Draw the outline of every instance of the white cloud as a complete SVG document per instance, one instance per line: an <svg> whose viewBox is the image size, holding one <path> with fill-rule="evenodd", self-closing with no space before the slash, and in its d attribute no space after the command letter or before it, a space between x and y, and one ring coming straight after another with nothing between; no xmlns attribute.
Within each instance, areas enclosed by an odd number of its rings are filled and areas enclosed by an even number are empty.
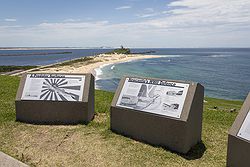
<svg viewBox="0 0 250 167"><path fill-rule="evenodd" d="M80 19L76 19L68 18L70 19L65 19L64 22L80 22L82 20Z"/></svg>
<svg viewBox="0 0 250 167"><path fill-rule="evenodd" d="M145 8L144 10L147 12L154 12L154 9L152 8Z"/></svg>
<svg viewBox="0 0 250 167"><path fill-rule="evenodd" d="M130 6L121 6L114 9L119 10L129 9L132 7Z"/></svg>
<svg viewBox="0 0 250 167"><path fill-rule="evenodd" d="M16 22L18 20L14 18L5 18L7 19L3 19L7 22Z"/></svg>
<svg viewBox="0 0 250 167"><path fill-rule="evenodd" d="M62 22L50 23L46 22L30 27L0 27L0 46L13 45L55 46L118 46L121 44L131 47L250 47L250 1L246 0L179 0L168 4L168 11L144 10L144 14L148 14L158 13L157 18L147 17L149 19L131 23L127 23L113 24L107 21L96 21Z"/></svg>
<svg viewBox="0 0 250 167"><path fill-rule="evenodd" d="M46 23L42 23L34 27L35 28L46 30L53 30L61 32L59 31L61 30L71 30L69 31L76 30L82 30L89 29L93 28L102 27L108 24L110 22L106 21L100 21L96 22L83 22L69 23L71 22L65 23Z"/></svg>
<svg viewBox="0 0 250 167"><path fill-rule="evenodd" d="M244 25L250 25L250 0L198 0L200 1L194 0L182 0L178 1L174 1L167 6L174 8L169 12L173 15L171 17L160 19L157 21L163 23L162 25L169 26L168 20L178 26L182 26L187 27L187 26L194 27L205 27L209 26L212 27L223 26L226 28L231 28L232 26L236 26L240 27L240 24Z"/></svg>
<svg viewBox="0 0 250 167"><path fill-rule="evenodd" d="M157 12L152 8L146 8L141 12L143 13L137 14L136 15L137 17L142 18L150 18L151 17L158 16L162 13L161 12Z"/></svg>
<svg viewBox="0 0 250 167"><path fill-rule="evenodd" d="M138 14L135 16L142 18L147 18L159 15L159 13L145 13L143 14Z"/></svg>

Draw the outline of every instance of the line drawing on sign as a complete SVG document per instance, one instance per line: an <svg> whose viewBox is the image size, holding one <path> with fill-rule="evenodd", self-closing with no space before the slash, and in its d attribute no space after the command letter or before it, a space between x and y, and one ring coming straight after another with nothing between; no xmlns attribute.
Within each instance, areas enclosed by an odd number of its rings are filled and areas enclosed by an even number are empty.
<svg viewBox="0 0 250 167"><path fill-rule="evenodd" d="M42 93L44 94L41 94L40 99L45 100L52 100L54 96L55 100L58 100L59 96L63 101L79 101L79 95L72 93L69 92L71 90L76 90L80 91L81 87L80 85L78 86L67 86L68 82L66 79L46 79L44 80L41 92ZM67 91L68 90L68 93Z"/></svg>
<svg viewBox="0 0 250 167"><path fill-rule="evenodd" d="M189 84L179 83L171 83L167 84L157 85L153 83L161 83L156 80L142 80L138 79L134 80L127 78L124 84L121 92L117 102L117 106L119 106L147 112L179 118L183 107Z"/></svg>
<svg viewBox="0 0 250 167"><path fill-rule="evenodd" d="M28 74L26 80L21 99L24 100L34 100L55 101L80 101L82 100L84 85L85 80L85 76L83 75L71 75L49 74Z"/></svg>

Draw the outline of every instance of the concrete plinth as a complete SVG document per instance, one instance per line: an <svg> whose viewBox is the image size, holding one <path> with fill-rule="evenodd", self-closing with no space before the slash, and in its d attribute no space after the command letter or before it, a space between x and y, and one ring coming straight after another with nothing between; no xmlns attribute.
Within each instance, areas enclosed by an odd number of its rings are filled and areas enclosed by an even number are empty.
<svg viewBox="0 0 250 167"><path fill-rule="evenodd" d="M0 167L29 167L29 166L21 162L16 159L15 159L12 157L0 151Z"/></svg>
<svg viewBox="0 0 250 167"><path fill-rule="evenodd" d="M26 74L22 76L17 94L15 103L16 109L16 120L18 121L37 124L72 124L83 123L87 124L93 119L94 115L94 88L95 80L92 74ZM30 79L26 79L28 75Z"/></svg>
<svg viewBox="0 0 250 167"><path fill-rule="evenodd" d="M201 141L202 125L203 102L204 96L204 87L198 83L181 81L156 79L152 78L124 77L121 81L113 99L111 107L111 131L130 137L136 140L142 141L153 145L165 147L171 150L181 153L187 153L191 147ZM146 108L148 104L156 103L156 99L152 99L155 101L149 101L150 97L146 98L148 96L159 99L156 105L164 105L168 107L171 112L167 113L164 113L165 110L158 112L157 108L151 111L149 110L132 109L135 108L140 108L140 106L133 107L136 105L144 105L142 100L146 101ZM130 83L135 80L140 84L145 81L144 86L140 86L139 98L121 94L124 92L125 88L124 84L131 86L132 88L137 86ZM171 85L175 85L174 83L184 84L188 87L185 95L185 90L175 91L174 90L179 90L178 86L171 88ZM176 114L171 115L171 113L174 109L183 106L180 112L180 115ZM128 107L124 107L120 104L128 102L132 104ZM165 99L165 102L172 101L171 105L163 103ZM121 102L119 102L120 95L121 97L126 99ZM165 89L164 85L167 86L171 91L165 91L169 89ZM179 103L175 103L174 99L179 99ZM126 88L127 92L131 92L130 88ZM146 89L154 89L153 93ZM147 91L141 91L143 88ZM158 97L161 93L160 100ZM143 93L145 97L141 97ZM135 101L135 105L133 101Z"/></svg>
<svg viewBox="0 0 250 167"><path fill-rule="evenodd" d="M250 103L250 92L247 97L232 126L229 131L228 137L227 158L227 166L230 167L249 167L250 165L250 156L249 158L250 152L250 140L249 135L250 137L250 130L249 132L250 126L249 121Z"/></svg>

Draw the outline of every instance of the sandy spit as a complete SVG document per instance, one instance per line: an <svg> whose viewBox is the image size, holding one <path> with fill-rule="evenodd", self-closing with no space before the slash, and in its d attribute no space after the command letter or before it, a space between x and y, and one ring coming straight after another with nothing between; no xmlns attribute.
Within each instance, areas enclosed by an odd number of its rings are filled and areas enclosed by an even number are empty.
<svg viewBox="0 0 250 167"><path fill-rule="evenodd" d="M109 64L123 63L124 62L142 59L159 58L164 56L158 55L151 55L131 54L127 55L123 54L102 54L95 56L91 56L93 59L82 62L77 62L69 65L53 67L47 67L39 70L39 72L44 73L92 73L94 76L95 74L95 69L96 69L102 66Z"/></svg>

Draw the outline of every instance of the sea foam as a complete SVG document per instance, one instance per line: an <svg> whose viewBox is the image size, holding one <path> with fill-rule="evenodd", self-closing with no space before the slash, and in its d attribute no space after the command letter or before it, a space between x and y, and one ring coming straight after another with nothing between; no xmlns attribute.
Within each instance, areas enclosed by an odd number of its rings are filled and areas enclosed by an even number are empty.
<svg viewBox="0 0 250 167"><path fill-rule="evenodd" d="M107 66L111 64L104 64L98 67L99 68L94 69L95 73L95 80L99 80L102 78L100 77L103 73L102 68L106 67Z"/></svg>
<svg viewBox="0 0 250 167"><path fill-rule="evenodd" d="M217 58L230 57L233 55L210 55L207 57Z"/></svg>

